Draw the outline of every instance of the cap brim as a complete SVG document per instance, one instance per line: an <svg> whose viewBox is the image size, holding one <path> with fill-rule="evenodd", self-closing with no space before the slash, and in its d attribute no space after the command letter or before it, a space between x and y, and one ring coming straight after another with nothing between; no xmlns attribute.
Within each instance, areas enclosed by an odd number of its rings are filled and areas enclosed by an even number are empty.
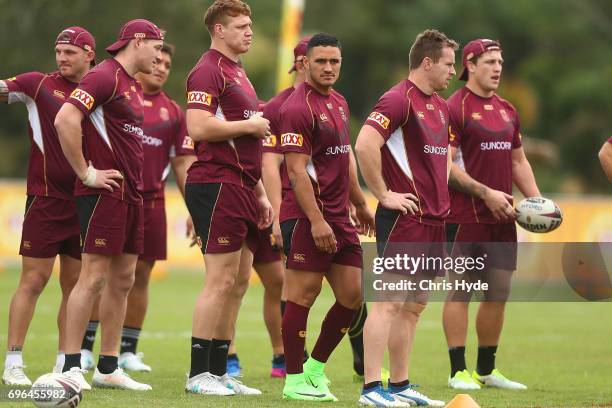
<svg viewBox="0 0 612 408"><path fill-rule="evenodd" d="M289 74L297 70L296 69L295 63L290 70L288 72Z"/></svg>
<svg viewBox="0 0 612 408"><path fill-rule="evenodd" d="M114 55L128 44L130 40L120 40L116 42L107 47L106 50L109 54Z"/></svg>
<svg viewBox="0 0 612 408"><path fill-rule="evenodd" d="M459 80L467 81L468 79L468 72L466 68L467 67L463 67L462 71L459 77Z"/></svg>

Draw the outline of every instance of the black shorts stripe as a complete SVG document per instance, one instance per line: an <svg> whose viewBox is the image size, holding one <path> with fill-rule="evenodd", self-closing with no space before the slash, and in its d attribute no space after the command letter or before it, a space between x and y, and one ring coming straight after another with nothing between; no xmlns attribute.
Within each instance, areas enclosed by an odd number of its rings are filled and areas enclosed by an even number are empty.
<svg viewBox="0 0 612 408"><path fill-rule="evenodd" d="M90 222L93 215L100 199L101 195L89 195L87 196L77 196L76 201L77 213L79 221L81 234L81 249L82 249L86 240Z"/></svg>
<svg viewBox="0 0 612 408"><path fill-rule="evenodd" d="M36 196L30 195L28 195L26 201L26 203L24 215L24 219L26 218L29 211L36 198Z"/></svg>
<svg viewBox="0 0 612 408"><path fill-rule="evenodd" d="M290 220L287 220L280 223L281 233L283 240L283 248L285 256L288 258L291 247L293 233L295 229L298 219L294 219Z"/></svg>
<svg viewBox="0 0 612 408"><path fill-rule="evenodd" d="M193 221L196 234L200 239L202 243L201 250L205 253L211 226L214 210L222 187L222 183L202 183L194 184L190 183L185 185L185 199L187 207L191 215Z"/></svg>
<svg viewBox="0 0 612 408"><path fill-rule="evenodd" d="M376 231L376 236L377 252L379 257L383 256L387 243L395 225L401 213L399 210L392 210L379 206L376 211L375 217Z"/></svg>
<svg viewBox="0 0 612 408"><path fill-rule="evenodd" d="M447 244L447 252L448 254L452 254L454 248L454 244L460 227L460 224L448 223L446 224L445 225L445 232Z"/></svg>

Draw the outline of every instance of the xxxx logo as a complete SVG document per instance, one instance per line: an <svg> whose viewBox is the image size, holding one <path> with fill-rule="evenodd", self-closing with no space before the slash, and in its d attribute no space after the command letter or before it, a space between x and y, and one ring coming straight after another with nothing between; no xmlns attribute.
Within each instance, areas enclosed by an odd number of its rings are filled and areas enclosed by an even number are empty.
<svg viewBox="0 0 612 408"><path fill-rule="evenodd" d="M303 145L303 136L300 134L290 133L286 133L281 135L281 145L284 146L295 146L302 147Z"/></svg>
<svg viewBox="0 0 612 408"><path fill-rule="evenodd" d="M193 139L191 137L187 136L185 136L183 140L182 147L182 148L186 149L190 149L192 150L195 148Z"/></svg>
<svg viewBox="0 0 612 408"><path fill-rule="evenodd" d="M205 92L201 92L193 91L188 93L187 98L187 102L190 103L196 103L205 105L210 106L212 101L212 95Z"/></svg>
<svg viewBox="0 0 612 408"><path fill-rule="evenodd" d="M383 129L387 129L389 125L390 121L386 116L378 112L374 111L369 116L367 120L370 120L376 123L382 127Z"/></svg>
<svg viewBox="0 0 612 408"><path fill-rule="evenodd" d="M221 245L228 245L230 244L230 240L229 237L219 237L218 240L218 244Z"/></svg>
<svg viewBox="0 0 612 408"><path fill-rule="evenodd" d="M22 245L24 249L31 249L31 241L23 241L23 245Z"/></svg>
<svg viewBox="0 0 612 408"><path fill-rule="evenodd" d="M77 100L82 104L90 111L92 107L95 101L95 100L90 94L83 90L77 88L71 93L70 97L75 99Z"/></svg>
<svg viewBox="0 0 612 408"><path fill-rule="evenodd" d="M295 253L293 257L294 261L299 262L305 262L305 254L299 253Z"/></svg>
<svg viewBox="0 0 612 408"><path fill-rule="evenodd" d="M269 135L271 136L266 136L264 140L263 141L263 146L268 147L275 147L276 145L276 136L274 135Z"/></svg>
<svg viewBox="0 0 612 408"><path fill-rule="evenodd" d="M306 338L307 332L304 330L298 332L298 336L302 338Z"/></svg>

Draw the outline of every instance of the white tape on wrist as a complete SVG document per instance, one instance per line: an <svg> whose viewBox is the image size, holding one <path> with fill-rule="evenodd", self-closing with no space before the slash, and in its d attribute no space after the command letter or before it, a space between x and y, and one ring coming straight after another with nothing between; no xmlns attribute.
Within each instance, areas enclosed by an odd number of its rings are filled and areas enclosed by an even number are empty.
<svg viewBox="0 0 612 408"><path fill-rule="evenodd" d="M87 174L85 176L82 180L83 184L86 186L91 187L95 183L97 175L97 170L90 164L87 170Z"/></svg>

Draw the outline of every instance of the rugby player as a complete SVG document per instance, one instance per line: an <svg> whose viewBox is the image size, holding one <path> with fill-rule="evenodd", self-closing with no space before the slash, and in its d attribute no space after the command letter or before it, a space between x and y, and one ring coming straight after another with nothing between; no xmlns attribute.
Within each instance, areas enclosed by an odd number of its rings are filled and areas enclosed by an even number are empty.
<svg viewBox="0 0 612 408"><path fill-rule="evenodd" d="M282 398L296 400L321 401L338 400L330 391L324 369L328 358L347 332L355 314L361 305L361 248L357 230L349 220L349 199L356 207L357 217L368 235L374 231L374 219L368 208L357 178L356 163L350 146L349 109L345 98L332 88L339 76L341 64L341 51L338 39L328 34L320 33L310 38L303 62L306 72L306 83L299 84L280 109L280 141L292 190L286 192L281 205L280 218L286 261L287 302L283 318L282 331L287 373ZM308 360L303 364L302 359L305 342L308 313L321 290L324 276L334 291L336 300L323 321L320 334Z"/></svg>
<svg viewBox="0 0 612 408"><path fill-rule="evenodd" d="M500 42L487 39L475 39L463 48L461 80L468 81L447 100L450 112L452 166L450 176L451 210L446 224L447 240L454 243L454 256L478 257L488 252L487 268L484 272L470 271L460 274L450 272L454 279L487 281L489 288L484 294L484 301L480 303L476 320L476 330L478 337L478 353L476 369L471 375L466 367L465 350L468 322L468 311L471 292L450 291L444 306L443 321L452 370L447 384L453 389L478 389L483 386L511 389L527 389L525 385L509 380L495 368L495 358L503 325L505 304L509 293L512 273L516 268L516 214L513 207L512 187L513 182L525 197L541 196L532 171L521 144L520 123L516 108L496 94L500 82L503 62ZM505 244L481 244L492 242Z"/></svg>
<svg viewBox="0 0 612 408"><path fill-rule="evenodd" d="M144 105L142 88L134 77L138 72L151 73L156 60L161 58L163 35L159 28L148 20L138 19L127 22L119 32L118 40L105 49L114 57L102 62L86 75L58 112L55 122L63 152L80 181L75 188L78 215L81 227L82 267L79 279L69 298L67 308L67 322L66 356L63 370L65 375L79 382L84 390L91 388L84 378L80 363L80 346L94 302L100 294L101 348L99 360L93 376L94 386L140 390L151 390L150 386L133 380L118 367L117 348L125 315L128 294L133 284L137 259L143 248L142 170L143 163L142 128Z"/></svg>
<svg viewBox="0 0 612 408"><path fill-rule="evenodd" d="M272 223L272 210L261 181L261 157L262 139L269 134L269 123L258 111L258 101L256 93L240 63L240 55L249 51L253 36L249 5L239 0L217 0L205 11L204 22L211 37L211 45L192 70L187 80L187 125L189 136L196 142L198 159L189 169L185 190L186 202L192 218L206 268L206 280L195 306L191 346L191 367L185 388L187 392L199 394L227 395L242 394L251 395L262 394L259 390L248 387L226 373L227 357L240 304L248 286L254 252L257 248L260 228L266 228Z"/></svg>
<svg viewBox="0 0 612 408"><path fill-rule="evenodd" d="M444 241L444 219L449 211L448 176L450 165L449 159L448 108L437 92L446 89L454 72L456 42L436 30L429 29L419 33L410 50L408 78L395 85L380 98L360 131L356 144L356 152L364 178L370 190L379 201L376 216L376 239L378 248L386 248L388 243L434 243L428 250L435 252L441 248ZM364 405L383 406L402 406L407 404L443 406L444 402L431 399L415 390L409 379L408 363L418 319L427 302L427 292L417 291L414 297L407 297L406 301L373 302L364 330L365 364L365 381L359 402ZM383 388L380 375L383 356L388 344L390 359L390 377L388 390Z"/></svg>
<svg viewBox="0 0 612 408"><path fill-rule="evenodd" d="M7 350L2 381L7 385L30 386L31 382L24 372L22 350L29 325L32 319L38 298L50 278L55 260L59 254L60 264L60 282L62 297L57 319L59 331L58 354L54 371L61 371L64 361L66 318L66 305L68 297L78 278L80 267L79 228L76 205L73 199L75 175L63 154L53 122L59 109L94 63L95 53L95 39L88 31L80 27L69 27L60 32L55 42L55 53L58 70L52 73L28 72L0 82L0 102L10 103L21 102L28 108L29 130L31 144L27 182L27 196L20 251L22 258L22 272L20 281L10 305Z"/></svg>
<svg viewBox="0 0 612 408"><path fill-rule="evenodd" d="M165 260L167 253L167 231L164 192L166 179L172 167L178 188L183 195L187 168L195 161L193 141L187 135L184 113L176 102L162 90L171 70L174 47L166 42L161 51L161 60L156 61L152 74L139 73L134 76L143 87L144 97L143 150L144 156L143 181L144 235L144 251L139 256L136 268L134 284L129 294L126 315L123 325L119 358L118 363L121 368L131 371L151 372L151 367L142 362L143 353L137 353L138 341L148 306L148 288L151 272L157 260ZM91 353L97 320L90 320L81 348L81 354Z"/></svg>

